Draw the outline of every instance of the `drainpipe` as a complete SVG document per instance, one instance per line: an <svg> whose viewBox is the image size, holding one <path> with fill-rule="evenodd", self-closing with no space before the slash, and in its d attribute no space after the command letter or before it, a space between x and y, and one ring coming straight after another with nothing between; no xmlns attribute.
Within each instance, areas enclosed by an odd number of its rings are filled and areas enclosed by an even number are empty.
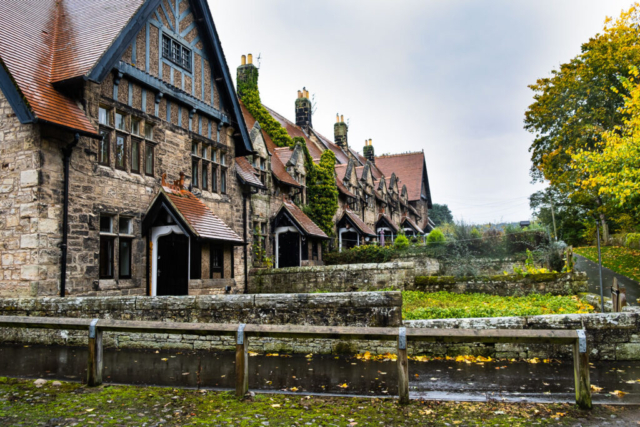
<svg viewBox="0 0 640 427"><path fill-rule="evenodd" d="M77 132L72 142L62 149L64 170L63 184L64 188L63 209L62 239L61 248L61 268L60 272L61 276L60 285L60 297L65 297L66 289L67 252L68 230L69 191L69 171L70 161L74 147L78 144L80 136Z"/></svg>
<svg viewBox="0 0 640 427"><path fill-rule="evenodd" d="M243 191L243 230L244 252L244 276L245 280L244 287L244 294L248 293L248 244L247 240L248 236L247 231L247 193Z"/></svg>

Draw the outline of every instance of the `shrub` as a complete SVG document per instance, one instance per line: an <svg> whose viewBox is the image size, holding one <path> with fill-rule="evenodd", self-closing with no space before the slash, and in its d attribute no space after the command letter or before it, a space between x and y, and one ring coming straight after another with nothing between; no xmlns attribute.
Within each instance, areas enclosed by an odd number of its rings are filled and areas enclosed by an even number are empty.
<svg viewBox="0 0 640 427"><path fill-rule="evenodd" d="M332 265L355 264L360 263L381 263L390 261L395 251L392 247L381 247L377 245L363 245L339 252L331 252L323 254L323 259L326 265Z"/></svg>
<svg viewBox="0 0 640 427"><path fill-rule="evenodd" d="M406 249L409 245L409 241L407 237L403 234L399 234L396 238L394 242L394 247L399 250L401 250Z"/></svg>
<svg viewBox="0 0 640 427"><path fill-rule="evenodd" d="M640 233L629 233L626 238L625 245L628 248L640 249Z"/></svg>
<svg viewBox="0 0 640 427"><path fill-rule="evenodd" d="M446 239L444 235L440 229L436 228L431 231L427 237L427 244L430 245L442 243L444 243Z"/></svg>

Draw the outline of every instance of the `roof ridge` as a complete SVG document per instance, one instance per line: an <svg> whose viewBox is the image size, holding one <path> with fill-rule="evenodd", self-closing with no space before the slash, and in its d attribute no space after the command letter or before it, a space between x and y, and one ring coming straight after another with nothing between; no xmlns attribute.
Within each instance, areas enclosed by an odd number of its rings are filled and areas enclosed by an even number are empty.
<svg viewBox="0 0 640 427"><path fill-rule="evenodd" d="M416 151L412 152L399 153L391 154L384 154L377 156L375 156L376 159L381 158L388 158L393 157L406 156L420 154L424 155L424 151Z"/></svg>

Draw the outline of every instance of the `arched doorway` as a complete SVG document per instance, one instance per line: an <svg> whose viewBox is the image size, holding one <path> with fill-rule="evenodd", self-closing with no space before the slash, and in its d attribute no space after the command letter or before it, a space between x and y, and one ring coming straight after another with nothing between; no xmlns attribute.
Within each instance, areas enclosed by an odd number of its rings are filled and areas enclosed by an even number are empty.
<svg viewBox="0 0 640 427"><path fill-rule="evenodd" d="M157 257L156 262L157 267L156 296L175 296L188 295L189 255L189 239L186 235L173 232L157 238Z"/></svg>

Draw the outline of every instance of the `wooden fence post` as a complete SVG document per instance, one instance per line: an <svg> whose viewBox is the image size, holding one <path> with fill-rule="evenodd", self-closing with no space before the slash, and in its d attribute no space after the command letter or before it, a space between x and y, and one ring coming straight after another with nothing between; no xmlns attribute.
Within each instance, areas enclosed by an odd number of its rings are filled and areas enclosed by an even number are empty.
<svg viewBox="0 0 640 427"><path fill-rule="evenodd" d="M236 356L236 396L243 397L248 391L248 340L244 330L246 324L240 324L237 333Z"/></svg>
<svg viewBox="0 0 640 427"><path fill-rule="evenodd" d="M408 367L407 344L406 328L400 326L398 337L398 356L397 360L398 372L398 383L399 403L403 405L409 404L409 378Z"/></svg>
<svg viewBox="0 0 640 427"><path fill-rule="evenodd" d="M589 371L589 358L587 350L586 330L577 330L578 338L573 346L574 366L574 375L576 399L576 404L583 409L591 409L592 407L591 391Z"/></svg>
<svg viewBox="0 0 640 427"><path fill-rule="evenodd" d="M87 376L87 385L91 387L102 385L103 357L103 349L102 332L98 329L97 324L99 319L93 319L89 328L88 351Z"/></svg>

